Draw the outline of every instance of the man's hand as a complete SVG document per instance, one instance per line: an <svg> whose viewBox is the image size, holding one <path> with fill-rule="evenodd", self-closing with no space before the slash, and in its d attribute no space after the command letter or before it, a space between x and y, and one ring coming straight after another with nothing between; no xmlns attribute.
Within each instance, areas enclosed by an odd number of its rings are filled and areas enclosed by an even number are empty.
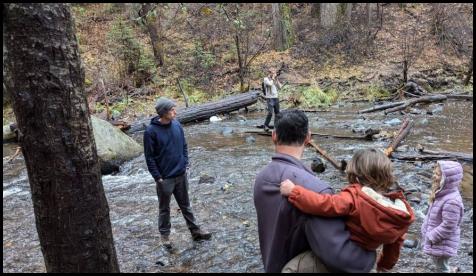
<svg viewBox="0 0 476 276"><path fill-rule="evenodd" d="M289 196L289 195L292 191L295 186L295 184L291 181L288 179L284 180L286 181L281 182L280 189L281 194L285 196Z"/></svg>
<svg viewBox="0 0 476 276"><path fill-rule="evenodd" d="M162 178L158 178L160 179L156 180L157 185L158 184L162 184L163 183L163 179Z"/></svg>

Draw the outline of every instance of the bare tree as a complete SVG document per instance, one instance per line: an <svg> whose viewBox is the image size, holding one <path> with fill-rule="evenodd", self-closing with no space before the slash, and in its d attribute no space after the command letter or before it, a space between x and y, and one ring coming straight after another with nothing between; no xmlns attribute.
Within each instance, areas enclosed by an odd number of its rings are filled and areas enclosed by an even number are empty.
<svg viewBox="0 0 476 276"><path fill-rule="evenodd" d="M82 68L71 12L68 4L17 4L3 4L3 20L7 51L6 64L6 89L12 92L13 109L18 123L20 145L25 159L31 191L37 229L47 272L119 272L109 215L109 210L102 183L98 158L84 91L84 68Z"/></svg>
<svg viewBox="0 0 476 276"><path fill-rule="evenodd" d="M466 86L468 85L471 78L473 74L473 55L472 53L470 61L464 82L465 87Z"/></svg>
<svg viewBox="0 0 476 276"><path fill-rule="evenodd" d="M228 4L220 6L227 20L231 24L230 28L232 31L237 53L239 70L238 74L240 82L240 91L243 92L248 90L249 86L245 85L249 72L249 67L253 61L264 49L270 36L269 34L263 39L261 44L254 42L253 44L253 38L251 32L252 28L251 23L244 20L244 16L242 13L243 8L239 6L240 4Z"/></svg>

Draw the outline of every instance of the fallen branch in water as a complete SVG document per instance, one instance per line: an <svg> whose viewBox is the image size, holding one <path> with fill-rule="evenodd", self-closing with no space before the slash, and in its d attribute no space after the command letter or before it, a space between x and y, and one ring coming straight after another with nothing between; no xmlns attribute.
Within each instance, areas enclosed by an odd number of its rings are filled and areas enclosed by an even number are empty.
<svg viewBox="0 0 476 276"><path fill-rule="evenodd" d="M338 163L335 159L328 155L326 151L321 148L315 143L312 141L310 141L308 145L312 146L316 151L320 154L328 161L337 169L341 171L345 171L347 164L348 163L344 160L341 160L341 164L338 164Z"/></svg>
<svg viewBox="0 0 476 276"><path fill-rule="evenodd" d="M395 159L407 161L426 161L447 160L458 160L472 162L473 160L473 156L468 154L461 153L457 153L449 154L451 153L443 154L428 154L422 155L400 154L394 153L390 158Z"/></svg>
<svg viewBox="0 0 476 276"><path fill-rule="evenodd" d="M381 131L377 130L373 130L368 132L364 135L362 136L353 136L339 135L325 134L313 132L310 134L313 136L330 137L344 139L351 139L368 140L372 140L374 134L377 134ZM245 133L256 134L266 136L271 136L271 132L248 130L250 131L245 131Z"/></svg>
<svg viewBox="0 0 476 276"><path fill-rule="evenodd" d="M405 119L400 128L397 135L387 148L383 152L389 157L391 156L394 151L399 145L400 142L408 135L410 130L413 126L413 121L410 121L409 118L405 118Z"/></svg>

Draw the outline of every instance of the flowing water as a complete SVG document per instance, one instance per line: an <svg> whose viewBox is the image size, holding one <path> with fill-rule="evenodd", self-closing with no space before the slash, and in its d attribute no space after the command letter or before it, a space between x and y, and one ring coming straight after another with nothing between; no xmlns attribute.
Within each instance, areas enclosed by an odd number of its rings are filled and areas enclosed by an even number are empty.
<svg viewBox="0 0 476 276"><path fill-rule="evenodd" d="M170 252L161 246L157 226L158 204L154 181L148 172L143 155L123 164L119 173L102 177L109 206L116 250L121 272L263 272L257 230L256 216L252 195L254 179L258 171L269 162L274 150L270 137L244 133L245 130L259 130L254 126L262 123L266 114L262 112L254 112L246 114L234 114L217 123L204 122L185 126L191 168L188 173L190 186L189 191L193 211L200 225L213 233L212 240L194 243L174 199L171 203L172 240L175 247ZM22 155L9 162L9 157L15 152L16 144L3 144L3 272L46 272L36 230L27 173ZM410 134L403 143L409 146L409 151L419 143L429 149L473 153L473 102L449 101L443 105L443 110L433 115L409 115L416 123ZM383 123L395 118L403 120L403 115L378 113L358 115L356 111L370 106L363 103L347 103L335 106L328 112L307 113L312 131L316 132L353 135L352 129L371 127L391 132L398 130L399 124L393 126ZM433 162L403 162L394 160L395 173L401 186L411 193L409 199L418 217L409 230L408 243L420 239L420 227L426 212ZM465 207L461 244L458 255L450 260L450 265L458 265L463 272L473 272L472 172L473 164L465 164L465 175L462 191ZM355 150L370 147L385 148L390 140L370 141L314 137L317 143L338 160L349 160ZM409 246L402 248L400 259L393 272L434 272L430 258L421 252L420 247ZM329 183L337 190L346 184L344 176L326 162L327 170L318 176ZM309 165L316 154L310 147L304 152L303 161ZM431 105L421 108L430 110L441 106ZM141 134L133 136L141 143Z"/></svg>

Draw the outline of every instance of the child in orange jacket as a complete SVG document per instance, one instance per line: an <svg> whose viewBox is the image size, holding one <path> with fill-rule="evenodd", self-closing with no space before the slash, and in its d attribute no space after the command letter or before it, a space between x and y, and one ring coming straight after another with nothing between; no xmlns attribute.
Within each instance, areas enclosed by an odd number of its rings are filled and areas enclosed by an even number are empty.
<svg viewBox="0 0 476 276"><path fill-rule="evenodd" d="M282 181L280 189L282 194L288 197L289 202L302 211L309 214L327 217L346 216L346 224L351 234L351 239L367 250L375 250L383 243L383 249L377 261L377 271L386 271L392 269L398 260L401 247L404 240L404 235L415 218L413 210L404 197L402 191L386 193L394 180L392 173L392 164L388 157L378 150L372 149L358 151L347 166L346 171L350 185L342 189L339 194L320 194L306 189L288 180Z"/></svg>

